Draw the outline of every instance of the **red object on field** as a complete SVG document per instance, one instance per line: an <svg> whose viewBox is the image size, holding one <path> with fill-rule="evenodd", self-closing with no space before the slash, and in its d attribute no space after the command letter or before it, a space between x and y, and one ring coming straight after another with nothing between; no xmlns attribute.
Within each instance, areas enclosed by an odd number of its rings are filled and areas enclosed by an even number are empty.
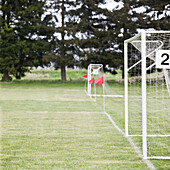
<svg viewBox="0 0 170 170"><path fill-rule="evenodd" d="M96 80L95 81L96 86L98 84L104 84L104 81L102 76L101 78L100 78Z"/></svg>
<svg viewBox="0 0 170 170"><path fill-rule="evenodd" d="M89 79L89 84L91 84L95 82L94 76L90 81Z"/></svg>
<svg viewBox="0 0 170 170"><path fill-rule="evenodd" d="M87 74L82 76L85 78L87 78Z"/></svg>

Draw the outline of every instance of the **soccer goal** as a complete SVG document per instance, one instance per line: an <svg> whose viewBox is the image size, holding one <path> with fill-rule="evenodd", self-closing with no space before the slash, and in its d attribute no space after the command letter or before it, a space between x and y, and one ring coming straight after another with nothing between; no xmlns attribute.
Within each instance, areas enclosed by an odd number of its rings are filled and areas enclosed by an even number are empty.
<svg viewBox="0 0 170 170"><path fill-rule="evenodd" d="M103 65L101 64L90 64L88 67L87 82L85 88L88 90L85 90L88 96L89 95L91 97L104 97L102 96L109 97L124 97L121 95L117 94L112 90L107 82L105 74L103 70ZM100 79L101 77L103 81L102 84L101 82L102 86L96 85L96 83L95 81Z"/></svg>
<svg viewBox="0 0 170 170"><path fill-rule="evenodd" d="M96 79L100 77L104 76L103 67L103 65L101 64L91 64L88 66L88 70L87 83L87 93L90 97L94 97L92 96L96 97L97 93L98 95L102 95L103 91L101 87L99 91L98 89L98 92L96 92L97 88L96 90L96 86L94 82L95 80ZM91 82L91 83L88 82L92 81Z"/></svg>
<svg viewBox="0 0 170 170"><path fill-rule="evenodd" d="M170 31L142 31L141 33L129 39L124 41L124 57L125 79L125 132L126 136L131 136L140 148L140 141L142 136L142 143L143 159L170 159Z"/></svg>

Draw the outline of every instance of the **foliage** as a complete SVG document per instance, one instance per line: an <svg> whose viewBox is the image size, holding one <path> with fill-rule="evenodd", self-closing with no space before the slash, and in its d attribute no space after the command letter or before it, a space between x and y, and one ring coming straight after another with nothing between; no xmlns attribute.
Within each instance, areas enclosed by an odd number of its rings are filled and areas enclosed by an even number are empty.
<svg viewBox="0 0 170 170"><path fill-rule="evenodd" d="M146 7L147 7L146 13L150 15L152 19L150 23L150 27L153 28L155 28L157 30L169 30L170 26L170 13L169 15L170 7L169 0L148 0L144 2Z"/></svg>
<svg viewBox="0 0 170 170"><path fill-rule="evenodd" d="M53 14L53 19L55 19L56 25L55 24L56 30L55 32L57 36L54 37L56 43L55 44L55 50L51 53L45 56L44 59L45 63L54 62L55 64L56 69L61 68L61 77L62 81L66 81L66 73L65 66L72 67L74 66L76 61L74 56L75 54L75 46L73 42L73 37L70 37L69 32L69 30L73 29L75 29L67 25L67 19L69 18L70 14L70 10L76 6L76 2L72 0L60 0L51 3L51 8L55 10L57 12ZM61 19L60 21L57 17L60 13Z"/></svg>
<svg viewBox="0 0 170 170"><path fill-rule="evenodd" d="M99 4L103 4L106 2L101 0L95 0L97 1L89 0L91 1L86 1L80 2L80 4L76 11L72 11L72 18L73 18L69 24L76 25L76 33L72 32L74 36L77 41L75 42L77 46L79 51L77 52L80 58L81 66L86 67L87 67L88 64L93 63L99 63L104 65L104 66L108 65L112 66L117 67L120 65L120 56L113 50L116 43L113 39L114 35L114 31L108 28L107 16L106 13L108 11L99 7Z"/></svg>
<svg viewBox="0 0 170 170"><path fill-rule="evenodd" d="M0 70L2 73L13 74L16 78L20 78L24 76L24 72L27 70L28 66L34 66L39 65L43 62L41 62L43 54L50 50L50 41L52 41L52 36L54 31L53 28L53 24L51 21L51 15L47 15L43 17L47 7L45 5L47 1L42 1L36 0L32 1L28 0L14 1L7 0L2 1L1 18L0 29L1 27L0 38L1 47L0 54Z"/></svg>
<svg viewBox="0 0 170 170"><path fill-rule="evenodd" d="M107 2L100 0L93 1L95 0L84 1L78 0L79 5L77 8L70 11L70 17L69 21L67 25L71 25L73 27L69 32L74 38L77 49L76 53L79 57L80 62L81 66L86 67L91 63L101 63L105 66L107 65L114 68L123 68L123 52L124 40L129 38L133 36L141 29L153 28L158 29L156 25L162 23L161 29L168 29L168 22L165 23L165 19L167 22L168 16L167 12L169 7L167 1L151 3L150 1L142 1L132 0L134 1L126 0L123 1L123 5L121 8L119 5L111 11L102 8L98 6ZM162 15L166 16L161 18L163 19L159 19L158 15ZM157 20L152 18L157 14ZM153 12L153 16L149 14ZM161 6L158 5L161 3Z"/></svg>
<svg viewBox="0 0 170 170"><path fill-rule="evenodd" d="M108 2L105 0L62 0L54 1L40 0L22 0L18 1L4 0L0 2L0 44L2 48L0 50L0 72L4 74L4 78L10 79L9 74L13 75L17 78L21 78L29 66L47 65L54 61L56 69L61 67L61 76L62 80L66 81L66 66L71 67L78 65L86 68L89 63L99 63L103 64L106 70L106 65L115 69L120 68L123 70L123 44L124 40L135 35L139 30L148 28L157 29L168 30L170 26L169 19L169 0L160 1L162 0L123 0L120 5L120 1L116 0L119 4L111 11L101 8L100 5ZM54 13L52 14L49 9L53 9ZM61 20L59 19L61 15Z"/></svg>

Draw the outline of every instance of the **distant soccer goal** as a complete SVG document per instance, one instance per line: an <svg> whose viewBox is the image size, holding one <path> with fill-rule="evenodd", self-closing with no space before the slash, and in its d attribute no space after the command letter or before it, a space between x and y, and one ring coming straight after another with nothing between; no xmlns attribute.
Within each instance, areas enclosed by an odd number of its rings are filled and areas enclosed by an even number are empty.
<svg viewBox="0 0 170 170"><path fill-rule="evenodd" d="M124 57L125 79L125 130L126 136L131 136L138 144L142 136L142 141L143 159L170 159L170 31L142 31L141 33L129 39L124 41Z"/></svg>
<svg viewBox="0 0 170 170"><path fill-rule="evenodd" d="M95 82L94 84L95 79L96 79L100 77L104 76L103 67L103 65L101 64L90 64L88 67L87 86L87 94L92 97L93 96L95 96L97 94L96 89ZM104 91L100 90L99 94L102 94L103 92ZM91 82L91 83L88 82L92 81Z"/></svg>
<svg viewBox="0 0 170 170"><path fill-rule="evenodd" d="M103 65L101 64L90 64L88 67L87 82L85 83L85 87L87 95L88 95L92 98L95 98L96 101L96 97L104 97L102 96L109 97L124 97L121 95L116 94L113 90L112 90L107 82L105 74L103 70ZM102 83L98 82L98 83L95 82L97 81L103 81ZM98 84L102 84L100 85L96 85Z"/></svg>

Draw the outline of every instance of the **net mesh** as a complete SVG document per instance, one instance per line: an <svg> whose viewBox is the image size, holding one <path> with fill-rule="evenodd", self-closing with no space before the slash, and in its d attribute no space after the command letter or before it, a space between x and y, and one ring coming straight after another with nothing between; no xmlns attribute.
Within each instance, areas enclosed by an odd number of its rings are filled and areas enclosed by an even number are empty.
<svg viewBox="0 0 170 170"><path fill-rule="evenodd" d="M90 79L94 78L95 80L102 77L104 78L104 85L98 84L99 85L91 84L91 91L89 96L95 101L96 105L96 107L100 107L102 112L108 113L114 120L117 125L120 129L124 130L124 119L125 121L124 114L124 107L123 88L123 82L122 84L114 82L113 81L110 77L111 77L110 73L104 73L103 69L103 65L101 68L100 66L91 64L88 68L88 76L90 76L89 80ZM98 69L98 74L93 74L95 69Z"/></svg>
<svg viewBox="0 0 170 170"><path fill-rule="evenodd" d="M155 61L156 61L156 50L170 50L170 32L147 32L146 35L146 68L147 77L146 75L147 91L147 141L148 153L147 153L149 157L165 157L170 156L170 145L169 147L170 139L170 69L157 69ZM142 79L141 72L142 74L141 47L141 38L140 36L128 44L128 76L129 74L128 83L128 90L129 124L129 134L133 135L142 136L142 95L141 93L142 89L141 85ZM141 148L141 141L138 137L134 137L134 139L138 144Z"/></svg>
<svg viewBox="0 0 170 170"><path fill-rule="evenodd" d="M88 86L90 86L89 91L90 91L89 94L93 97L98 96L102 95L101 96L105 95L106 97L106 95L111 96L115 96L116 94L110 87L106 79L107 79L107 74L104 73L103 66L102 64L90 64L88 71L88 75L89 77L88 81L92 79L93 77L96 80L102 77L103 77L104 81L104 92L103 90L103 86L101 85L95 85L95 83L90 85Z"/></svg>

